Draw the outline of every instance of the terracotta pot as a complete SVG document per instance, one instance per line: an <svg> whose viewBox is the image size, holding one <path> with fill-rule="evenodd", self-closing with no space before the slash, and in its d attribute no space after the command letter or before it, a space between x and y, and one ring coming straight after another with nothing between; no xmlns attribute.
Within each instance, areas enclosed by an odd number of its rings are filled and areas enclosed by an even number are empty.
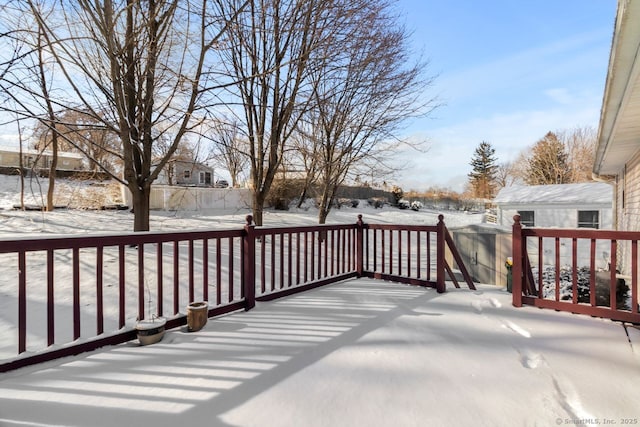
<svg viewBox="0 0 640 427"><path fill-rule="evenodd" d="M193 302L188 305L187 310L187 319L188 331L192 332L197 331L203 328L207 322L208 318L208 304L205 300L200 302Z"/></svg>

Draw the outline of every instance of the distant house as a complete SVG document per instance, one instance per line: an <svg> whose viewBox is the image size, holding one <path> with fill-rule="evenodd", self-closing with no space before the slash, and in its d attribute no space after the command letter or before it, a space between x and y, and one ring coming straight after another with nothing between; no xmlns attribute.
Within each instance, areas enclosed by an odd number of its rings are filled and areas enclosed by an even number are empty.
<svg viewBox="0 0 640 427"><path fill-rule="evenodd" d="M156 181L157 184L162 184L184 186L209 187L213 186L213 181L214 169L208 166L197 162L176 159L169 161Z"/></svg>
<svg viewBox="0 0 640 427"><path fill-rule="evenodd" d="M53 155L52 151L46 150L42 151L26 149L22 149L22 167L30 169L49 169L52 161ZM84 164L85 156L79 153L63 152L58 152L58 159L57 170L66 171L84 170ZM20 165L20 149L11 147L0 147L0 167L11 168L18 168Z"/></svg>
<svg viewBox="0 0 640 427"><path fill-rule="evenodd" d="M614 32L599 126L598 137L593 173L601 179L609 181L615 186L614 214L614 229L626 231L640 231L640 54L640 1L619 0Z"/></svg>
<svg viewBox="0 0 640 427"><path fill-rule="evenodd" d="M502 188L494 200L497 210L497 224L510 227L513 223L513 215L520 214L522 225L532 227L583 228L606 229L612 229L613 225L612 217L613 191L612 186L606 183L593 182L589 183L527 186L514 186Z"/></svg>

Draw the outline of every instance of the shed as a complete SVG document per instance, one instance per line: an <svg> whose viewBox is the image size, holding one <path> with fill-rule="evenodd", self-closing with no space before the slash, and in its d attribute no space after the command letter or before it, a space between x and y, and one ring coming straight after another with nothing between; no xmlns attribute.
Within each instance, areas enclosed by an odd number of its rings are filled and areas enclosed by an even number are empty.
<svg viewBox="0 0 640 427"><path fill-rule="evenodd" d="M474 282L492 284L500 286L506 286L507 278L507 269L505 264L507 257L511 257L511 228L488 224L474 224L463 227L449 229L456 247Z"/></svg>
<svg viewBox="0 0 640 427"><path fill-rule="evenodd" d="M585 183L506 187L500 190L494 201L497 209L497 224L512 227L514 215L520 214L522 225L532 227L582 228L613 229L613 189L610 184L598 182Z"/></svg>

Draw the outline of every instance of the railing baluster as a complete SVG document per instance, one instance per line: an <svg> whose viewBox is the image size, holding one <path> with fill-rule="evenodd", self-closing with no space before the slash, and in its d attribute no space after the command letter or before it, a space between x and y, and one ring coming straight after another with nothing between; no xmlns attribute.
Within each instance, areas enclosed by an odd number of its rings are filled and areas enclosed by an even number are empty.
<svg viewBox="0 0 640 427"><path fill-rule="evenodd" d="M332 229L331 232L331 275L334 276L335 274L335 230Z"/></svg>
<svg viewBox="0 0 640 427"><path fill-rule="evenodd" d="M145 282L144 259L144 245L140 243L137 247L138 261L137 260L138 268L138 319L145 319ZM151 299L150 291L148 298ZM151 300L147 303L151 304Z"/></svg>
<svg viewBox="0 0 640 427"><path fill-rule="evenodd" d="M55 310L54 289L54 251L50 248L47 252L47 345L50 346L55 343L55 318L54 314Z"/></svg>
<svg viewBox="0 0 640 427"><path fill-rule="evenodd" d="M173 241L173 277L173 313L174 315L179 313L180 306L179 303L179 241Z"/></svg>
<svg viewBox="0 0 640 427"><path fill-rule="evenodd" d="M632 267L631 272L632 276L631 293L631 305L630 309L633 314L638 314L638 250L638 240L632 240L632 252L631 259Z"/></svg>
<svg viewBox="0 0 640 427"><path fill-rule="evenodd" d="M402 231L400 228L398 231L398 238L397 249L398 255L397 253L398 267L398 275L402 277Z"/></svg>
<svg viewBox="0 0 640 427"><path fill-rule="evenodd" d="M81 334L80 302L80 279L79 256L79 248L74 247L72 251L73 285L73 340L80 338Z"/></svg>
<svg viewBox="0 0 640 427"><path fill-rule="evenodd" d="M228 298L228 302L232 302L234 299L234 267L233 256L234 252L233 247L233 238L229 237L228 240L228 260L229 258L228 267L228 292L229 296Z"/></svg>
<svg viewBox="0 0 640 427"><path fill-rule="evenodd" d="M300 241L301 233L297 231L296 236L296 285L300 285L301 274L300 276L301 262L301 246Z"/></svg>
<svg viewBox="0 0 640 427"><path fill-rule="evenodd" d="M596 246L596 240L591 238L590 243L590 279L589 283L590 303L591 306L594 307L596 306L596 272L595 266Z"/></svg>
<svg viewBox="0 0 640 427"><path fill-rule="evenodd" d="M219 236L216 240L216 305L220 305L222 302L222 268L221 239Z"/></svg>
<svg viewBox="0 0 640 427"><path fill-rule="evenodd" d="M617 278L616 274L617 262L617 241L613 239L611 241L611 252L610 275L610 306L611 310L616 310L617 306Z"/></svg>
<svg viewBox="0 0 640 427"><path fill-rule="evenodd" d="M543 257L544 251L543 242L543 238L539 236L538 241L538 248L542 248L538 252L538 298L541 299L544 297L543 280L544 259ZM527 248L527 238L525 237L523 242L525 247L523 249L526 254Z"/></svg>
<svg viewBox="0 0 640 427"><path fill-rule="evenodd" d="M555 300L558 301L560 300L560 240L557 236L555 239Z"/></svg>
<svg viewBox="0 0 640 427"><path fill-rule="evenodd" d="M202 241L202 254L203 262L202 260L203 268L203 284L202 282L203 288L202 290L203 294L203 300L208 302L209 298L209 248L208 244L209 240L205 238Z"/></svg>
<svg viewBox="0 0 640 427"><path fill-rule="evenodd" d="M578 277L577 268L578 270L577 263L577 239L573 237L572 242L572 300L574 304L578 304Z"/></svg>
<svg viewBox="0 0 640 427"><path fill-rule="evenodd" d="M387 230L382 229L381 232L381 271L384 275L385 271L386 260L385 255L385 237L386 233L384 232Z"/></svg>
<svg viewBox="0 0 640 427"><path fill-rule="evenodd" d="M285 284L284 279L285 274L284 267L285 253L284 255L285 250L284 239L284 234L282 234L278 237L280 237L280 244L279 257L280 263L279 267L280 273L280 289L283 289Z"/></svg>
<svg viewBox="0 0 640 427"><path fill-rule="evenodd" d="M156 289L158 302L156 315L159 317L163 316L164 310L164 288L163 286L164 282L163 278L164 273L163 268L163 260L164 256L163 251L163 242L158 242L156 247L157 259L156 267L157 271L156 275L157 279Z"/></svg>
<svg viewBox="0 0 640 427"><path fill-rule="evenodd" d="M389 230L389 255L388 259L389 265L389 274L393 275L393 270L394 272L393 265L393 236L394 230Z"/></svg>
<svg viewBox="0 0 640 427"><path fill-rule="evenodd" d="M432 260L431 253L431 232L427 232L426 235L426 253L427 257L426 268L427 266L426 277L429 282L431 279L431 264Z"/></svg>
<svg viewBox="0 0 640 427"><path fill-rule="evenodd" d="M18 254L18 354L25 353L26 349L27 326L26 305L27 298L26 291L26 280L27 276L26 265L26 255L24 251L19 251Z"/></svg>
<svg viewBox="0 0 640 427"><path fill-rule="evenodd" d="M288 258L287 262L288 274L288 282L286 286L291 287L293 283L292 262L293 258L292 233L287 233L288 243Z"/></svg>
<svg viewBox="0 0 640 427"><path fill-rule="evenodd" d="M266 235L262 235L260 242L260 272L261 288L261 292L263 295L266 291L266 266L265 268L266 260Z"/></svg>
<svg viewBox="0 0 640 427"><path fill-rule="evenodd" d="M100 335L104 332L103 291L103 246L98 246L96 249L96 334ZM53 318L50 318L51 322L53 323Z"/></svg>
<svg viewBox="0 0 640 427"><path fill-rule="evenodd" d="M411 259L411 231L407 230L407 276L410 277L412 276L411 271L411 264L412 266Z"/></svg>
<svg viewBox="0 0 640 427"><path fill-rule="evenodd" d="M194 302L195 298L195 294L194 271L194 242L191 238L188 241L188 293L189 291L188 303Z"/></svg>
<svg viewBox="0 0 640 427"><path fill-rule="evenodd" d="M274 291L276 290L276 235L272 233L268 236L271 238L271 263L269 266L271 269L271 290Z"/></svg>
<svg viewBox="0 0 640 427"><path fill-rule="evenodd" d="M118 291L119 307L119 328L123 328L125 325L125 312L126 314L125 299L125 246L122 244L118 246L119 278L119 287Z"/></svg>

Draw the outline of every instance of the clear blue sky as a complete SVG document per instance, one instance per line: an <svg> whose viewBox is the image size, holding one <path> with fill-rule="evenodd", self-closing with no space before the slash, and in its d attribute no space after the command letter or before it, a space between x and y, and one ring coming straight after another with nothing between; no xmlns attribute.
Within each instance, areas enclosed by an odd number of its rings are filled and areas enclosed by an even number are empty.
<svg viewBox="0 0 640 427"><path fill-rule="evenodd" d="M409 165L396 182L406 191L410 189L423 190L431 186L446 187L461 192L466 181L473 152L480 142L487 141L495 148L499 162L511 161L524 149L531 146L547 132L585 126L597 128L607 69L617 4L616 0L458 0L453 2L440 0L398 0L397 7L407 27L412 33L412 47L430 60L428 74L437 76L429 96L438 96L443 105L428 118L413 121L405 131L406 136L429 140L430 148L426 154L411 152L400 156L401 163Z"/></svg>

